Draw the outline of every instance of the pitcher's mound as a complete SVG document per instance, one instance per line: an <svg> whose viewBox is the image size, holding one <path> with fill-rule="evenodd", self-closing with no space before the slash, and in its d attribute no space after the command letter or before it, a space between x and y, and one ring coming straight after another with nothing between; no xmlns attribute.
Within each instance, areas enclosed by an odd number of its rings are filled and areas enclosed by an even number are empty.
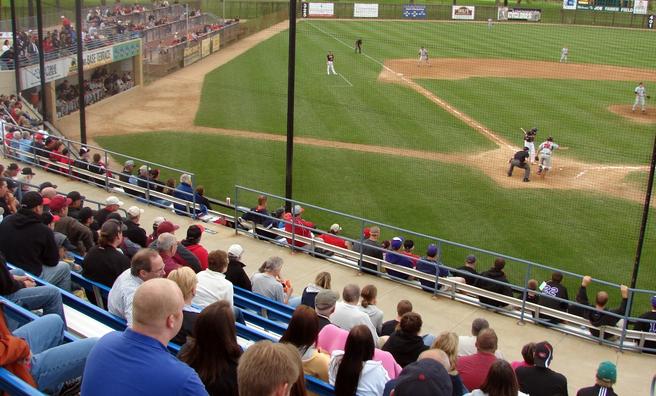
<svg viewBox="0 0 656 396"><path fill-rule="evenodd" d="M656 109L652 108L647 108L645 113L641 112L638 108L635 112L632 112L632 105L612 105L608 107L608 110L612 112L628 119L635 122L646 124L656 124Z"/></svg>

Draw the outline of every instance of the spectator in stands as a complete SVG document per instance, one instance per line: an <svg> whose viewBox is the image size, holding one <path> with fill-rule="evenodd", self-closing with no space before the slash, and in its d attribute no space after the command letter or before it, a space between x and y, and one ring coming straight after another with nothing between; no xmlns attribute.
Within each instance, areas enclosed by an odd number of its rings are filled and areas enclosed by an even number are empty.
<svg viewBox="0 0 656 396"><path fill-rule="evenodd" d="M182 174L180 177L180 182L176 187L173 193L173 197L192 203L194 202L200 207L196 209L190 207L188 208L186 204L174 203L174 209L177 214L182 215L188 215L193 214L202 216L207 214L207 208L201 204L202 199L194 190L192 186L192 179L190 174Z"/></svg>
<svg viewBox="0 0 656 396"><path fill-rule="evenodd" d="M550 369L549 367L554 358L553 347L546 341L535 344L534 361L534 366L530 367L519 367L515 370L521 392L527 393L532 396L543 396L564 395L568 395L567 384L567 380L565 376Z"/></svg>
<svg viewBox="0 0 656 396"><path fill-rule="evenodd" d="M569 304L565 301L559 301L554 299L554 297L565 300L569 300L567 288L563 285L561 283L563 279L563 274L558 271L554 271L551 276L551 280L546 283L539 296L537 304L550 308L562 311L567 312ZM555 324L562 322L555 318L550 317L547 315L541 315L541 318L549 321Z"/></svg>
<svg viewBox="0 0 656 396"><path fill-rule="evenodd" d="M198 260L200 264L201 269L204 270L208 268L208 252L200 243L201 238L205 228L201 225L191 225L187 230L186 239L182 240L181 244L189 250Z"/></svg>
<svg viewBox="0 0 656 396"><path fill-rule="evenodd" d="M314 309L304 305L301 305L296 308L288 325L279 342L292 344L298 350L302 361L304 373L311 376L318 378L325 382L328 382L328 366L330 359L329 355L319 352L316 347L317 338L319 333L319 326L317 314Z"/></svg>
<svg viewBox="0 0 656 396"><path fill-rule="evenodd" d="M136 206L131 206L127 211L127 219L123 222L126 227L124 234L124 236L143 248L147 247L147 235L145 230L140 227L140 217L145 211Z"/></svg>
<svg viewBox="0 0 656 396"><path fill-rule="evenodd" d="M450 367L448 358L444 352L440 350L432 349L434 350L428 350L420 354L417 361L410 364L404 368L398 378L388 381L382 396L388 396L393 393L396 396L421 396L425 395L436 396L451 396L456 394L453 389L447 373ZM462 396L459 392L457 395Z"/></svg>
<svg viewBox="0 0 656 396"><path fill-rule="evenodd" d="M473 286L478 286L479 279L475 277L467 274L479 275L476 269L476 265L477 261L476 257L473 255L468 255L463 266L457 269L458 274L462 276L465 280L468 285Z"/></svg>
<svg viewBox="0 0 656 396"><path fill-rule="evenodd" d="M480 331L477 338L476 343L477 353L469 356L460 356L457 361L457 367L463 382L467 389L480 389L484 382L487 373L491 365L496 359L495 353L497 349L497 345L498 341L496 333L493 329L488 328Z"/></svg>
<svg viewBox="0 0 656 396"><path fill-rule="evenodd" d="M341 238L337 236L343 230L339 224L332 224L329 230L329 233L323 234L319 236L325 243L339 247L345 249L351 249L352 245L351 242Z"/></svg>
<svg viewBox="0 0 656 396"><path fill-rule="evenodd" d="M381 335L382 328L383 322L383 311L376 306L377 302L377 288L373 285L367 285L362 288L360 295L361 297L361 301L359 306L360 310L367 314L375 328L378 335Z"/></svg>
<svg viewBox="0 0 656 396"><path fill-rule="evenodd" d="M380 234L380 228L376 226L372 226L369 230L369 235L361 244L357 242L353 244L353 250L359 252L361 249L364 256L369 256L376 259L383 260L383 250L381 249L381 245L378 241ZM377 270L377 265L369 263L365 261L360 261L360 267L366 270Z"/></svg>
<svg viewBox="0 0 656 396"><path fill-rule="evenodd" d="M19 204L18 201L11 192L8 186L8 180L0 179L0 208L2 208L4 217L17 212Z"/></svg>
<svg viewBox="0 0 656 396"><path fill-rule="evenodd" d="M431 347L432 349L437 349L443 351L447 356L449 364L448 372L452 386L453 391L452 396L462 396L465 392L465 388L457 369L458 347L458 335L452 332L443 332L436 338Z"/></svg>
<svg viewBox="0 0 656 396"><path fill-rule="evenodd" d="M330 273L326 272L321 272L315 277L315 281L304 288L301 299L301 304L314 308L316 295L321 291L331 288L331 277Z"/></svg>
<svg viewBox="0 0 656 396"><path fill-rule="evenodd" d="M391 241L390 247L392 251L385 253L385 261L389 263L398 265L404 267L410 268L414 268L414 258L404 254L400 249L403 245L404 240L400 237L394 237ZM413 280L413 277L403 273L393 270L387 269L388 276L399 278L405 280Z"/></svg>
<svg viewBox="0 0 656 396"><path fill-rule="evenodd" d="M526 292L526 302L537 304L539 299L538 283L536 279L529 279L527 282L526 287L527 291Z"/></svg>
<svg viewBox="0 0 656 396"><path fill-rule="evenodd" d="M78 191L72 191L67 194L67 198L71 199L71 202L68 207L68 215L79 220L79 213L83 206L83 202L86 197L81 195Z"/></svg>
<svg viewBox="0 0 656 396"><path fill-rule="evenodd" d="M205 195L205 189L203 185L198 185L200 186L197 186L195 191L196 193L200 198L200 202L206 209L207 210L211 210L211 204L209 200Z"/></svg>
<svg viewBox="0 0 656 396"><path fill-rule="evenodd" d="M118 211L118 210L124 203L115 196L108 196L105 201L105 206L96 212L94 216L94 223L92 228L98 231L110 214Z"/></svg>
<svg viewBox="0 0 656 396"><path fill-rule="evenodd" d="M21 170L19 166L15 163L10 163L10 164L6 169L3 174L4 178L16 179Z"/></svg>
<svg viewBox="0 0 656 396"><path fill-rule="evenodd" d="M516 376L511 366L505 360L496 360L491 366L481 387L465 395L466 396L529 396L520 392Z"/></svg>
<svg viewBox="0 0 656 396"><path fill-rule="evenodd" d="M87 207L83 207L85 208L81 208L78 214L78 219L81 223L92 231L93 238L95 243L97 244L98 238L98 233L94 230L91 227L93 223L93 219L94 213L92 209Z"/></svg>
<svg viewBox="0 0 656 396"><path fill-rule="evenodd" d="M201 271L200 261L185 247L178 242L173 259L177 264L184 266L188 266L194 270L197 273ZM167 220L160 222L158 217L153 225L154 229L156 224L158 224L155 233L156 237L160 235L164 233L169 233L174 235L179 228L180 227ZM149 246L150 248L157 249L158 242L156 238L155 239Z"/></svg>
<svg viewBox="0 0 656 396"><path fill-rule="evenodd" d="M636 322L634 328L637 331L641 331L649 333L656 333L656 295L651 297L651 310L643 314L638 318L651 321L653 322L648 322L644 321ZM646 340L643 347L647 348L654 349L653 351L643 351L647 353L656 354L656 341L650 341Z"/></svg>
<svg viewBox="0 0 656 396"><path fill-rule="evenodd" d="M261 226L265 228L269 228L272 226L273 220L267 217L271 216L267 208L267 197L264 195L259 195L258 198L258 203L256 207L250 209L250 211L244 214L241 219L248 222L249 221ZM260 229L255 231L260 235L262 235Z"/></svg>
<svg viewBox="0 0 656 396"><path fill-rule="evenodd" d="M407 256L412 258L413 262L413 267L416 266L416 263L420 256L414 253L415 244L413 240L409 239L407 239L403 241L403 250L401 253Z"/></svg>
<svg viewBox="0 0 656 396"><path fill-rule="evenodd" d="M591 325L598 327L603 326L616 326L621 327L624 325L623 320L619 317L608 314L624 315L626 312L626 307L628 300L628 287L621 284L620 289L622 300L620 306L615 309L608 309L607 306L609 297L607 292L603 291L599 291L596 295L594 309L585 309L583 312L583 317L589 320ZM576 298L576 302L590 307L587 293L587 287L592 281L592 277L588 276L584 276ZM600 333L599 330L590 328L590 333L595 337L599 337ZM605 332L604 339L611 339L615 337L611 334Z"/></svg>
<svg viewBox="0 0 656 396"><path fill-rule="evenodd" d="M169 353L166 347L168 343L178 332L182 325L184 301L179 288L174 282L166 279L152 279L135 290L133 307L134 319L130 327L123 332L111 332L100 339L89 356L83 378L81 394L98 396L126 394L153 395L173 394L182 395L207 395L207 391L195 371ZM134 257L143 256L150 265L151 258L159 257L155 252L144 249Z"/></svg>
<svg viewBox="0 0 656 396"><path fill-rule="evenodd" d="M414 312L410 312L403 315L400 320L399 329L394 332L383 346L382 350L390 352L402 368L417 360L420 353L428 349L419 333L423 322L420 315Z"/></svg>
<svg viewBox="0 0 656 396"><path fill-rule="evenodd" d="M302 218L302 213L304 212L304 208L300 205L294 205L291 213L291 217L285 224L285 232L293 233L297 236L292 242L292 238L287 238L287 243L296 247L302 247L306 245L306 242L299 241L297 237L312 238L315 236L310 230L315 228L315 224Z"/></svg>
<svg viewBox="0 0 656 396"><path fill-rule="evenodd" d="M481 331L490 327L489 323L486 319L482 318L477 318L472 321L471 330L471 336L459 336L458 349L458 356L468 356L473 355L477 353L477 349L476 344L477 338ZM502 352L498 350L494 352L496 357L499 359L503 359Z"/></svg>
<svg viewBox="0 0 656 396"><path fill-rule="evenodd" d="M86 278L104 285L111 288L118 277L130 267L130 259L118 249L123 239L123 225L114 219L110 219L104 223L100 230L100 235L98 245L92 248L87 254L82 262L83 274Z"/></svg>
<svg viewBox="0 0 656 396"><path fill-rule="evenodd" d="M11 274L4 257L1 253L0 255L0 295L17 304L29 310L42 310L44 315L49 314L55 314L61 317L65 321L64 313L61 294L58 288L50 285L42 286L37 286L33 279L25 275L19 275Z"/></svg>
<svg viewBox="0 0 656 396"><path fill-rule="evenodd" d="M138 287L146 281L157 278L165 277L164 264L157 251L149 248L145 248L138 251L132 258L130 268L124 271L116 280L112 286L108 296L108 311L127 320L129 326L132 322L133 298ZM172 338L177 332L177 330L169 336Z"/></svg>
<svg viewBox="0 0 656 396"><path fill-rule="evenodd" d="M12 332L8 328L4 313L0 309L0 335L2 339L3 347L0 357L3 367L40 391L49 394L67 395L79 390L80 383L79 379L82 375L89 352L97 342L97 338L87 338L68 343L64 343L65 322L57 315L45 315L27 323Z"/></svg>
<svg viewBox="0 0 656 396"><path fill-rule="evenodd" d="M73 166L84 171L90 171L90 150L86 147L82 146L79 151L79 158L73 162ZM37 141L35 138L34 148L34 152L41 155L43 154L39 154L45 151L45 146L42 142L37 148ZM91 179L88 175L76 172L73 172L75 176L84 181Z"/></svg>
<svg viewBox="0 0 656 396"><path fill-rule="evenodd" d="M201 311L197 318L192 334L179 354L180 360L186 363L197 372L209 394L213 396L238 396L237 373L237 367L242 351L237 341L235 322L231 307L227 301L216 301Z"/></svg>
<svg viewBox="0 0 656 396"><path fill-rule="evenodd" d="M335 310L336 303L339 298L338 294L333 291L328 289L324 289L318 293L315 297L315 308L318 319L319 332L327 325L331 324L330 316Z"/></svg>
<svg viewBox="0 0 656 396"><path fill-rule="evenodd" d="M503 270L505 266L505 260L502 258L496 258L493 267L481 274L481 276L497 282L493 282L486 280L480 280L478 286L486 290L499 294L511 297L513 296L512 287L505 285L510 283L507 278ZM504 302L485 297L479 297L479 302L496 307L502 307L508 305Z"/></svg>
<svg viewBox="0 0 656 396"><path fill-rule="evenodd" d="M417 270L428 274L437 275L438 278L443 278L462 283L466 283L464 277L453 277L448 270L439 263L438 250L437 246L434 244L430 244L427 249L426 256L421 258L416 264L416 268ZM418 279L424 290L432 292L435 287L435 282L422 279ZM438 289L442 289L442 286L438 284Z"/></svg>
<svg viewBox="0 0 656 396"><path fill-rule="evenodd" d="M358 307L358 303L360 294L360 287L354 284L349 284L344 287L342 294L343 302L338 302L336 305L335 311L330 317L331 323L347 331L358 325L365 325L370 330L375 343L378 342L377 332L368 315L360 310Z"/></svg>
<svg viewBox="0 0 656 396"><path fill-rule="evenodd" d="M44 187L40 192L40 193L44 199L48 199L49 200L53 198L58 195L58 194L55 188L51 187Z"/></svg>
<svg viewBox="0 0 656 396"><path fill-rule="evenodd" d="M195 273L188 267L181 267L169 273L167 278L175 282L181 290L184 301L182 326L176 335L171 341L172 342L179 345L183 345L186 341L187 337L191 335L197 318L200 312L200 310L192 305L192 301L196 294L196 290L198 282Z"/></svg>
<svg viewBox="0 0 656 396"><path fill-rule="evenodd" d="M511 363L511 367L515 370L519 367L533 367L534 363L535 343L531 342L523 346L521 352L523 360L519 361L515 361Z"/></svg>
<svg viewBox="0 0 656 396"><path fill-rule="evenodd" d="M199 272L197 277L198 281L196 295L193 300L194 305L204 308L217 301L223 300L228 302L232 308L233 304L233 286L231 282L227 280L224 274L228 265L228 257L227 253L221 250L215 250L208 254L208 267L206 270Z"/></svg>
<svg viewBox="0 0 656 396"><path fill-rule="evenodd" d="M19 176L15 179L19 183L19 187L16 191L16 196L20 201L24 195L31 190L30 184L32 183L32 178L36 175L29 166L24 168L23 167Z"/></svg>
<svg viewBox="0 0 656 396"><path fill-rule="evenodd" d="M157 243L157 250L163 261L165 265L164 270L166 275L167 275L174 270L181 267L179 263L174 260L174 256L177 249L178 242L173 234L167 233L163 233L158 236Z"/></svg>
<svg viewBox="0 0 656 396"><path fill-rule="evenodd" d="M335 394L340 395L381 395L389 377L381 362L372 360L375 348L375 342L371 334L371 330L365 325L356 325L349 332L344 351L337 350L332 353L329 368L329 383L335 386Z"/></svg>
<svg viewBox="0 0 656 396"><path fill-rule="evenodd" d="M250 279L244 270L245 264L241 261L244 250L240 244L232 244L228 250L228 260L229 260L227 269L225 273L226 277L226 280L230 281L234 286L240 287L248 291L252 291L252 285Z"/></svg>
<svg viewBox="0 0 656 396"><path fill-rule="evenodd" d="M280 280L281 271L283 262L282 258L274 256L267 259L260 267L258 273L255 273L251 279L253 292L264 296L273 300L284 304L288 304L294 288L289 287L285 290Z"/></svg>
<svg viewBox="0 0 656 396"><path fill-rule="evenodd" d="M71 199L62 195L58 195L50 200L49 207L53 215L59 216L59 220L55 224L55 231L64 234L75 248L76 252L83 256L94 246L93 234L91 230L76 219L68 215L69 204L73 203Z"/></svg>
<svg viewBox="0 0 656 396"><path fill-rule="evenodd" d="M42 223L41 218L43 211L43 199L41 195L34 191L27 192L21 202L21 207L16 214L6 217L0 225L0 250L4 255L8 262L67 291L71 291L70 266L59 263L59 254L52 230Z"/></svg>
<svg viewBox="0 0 656 396"><path fill-rule="evenodd" d="M402 300L397 303L397 317L394 319L383 323L381 330L381 336L390 336L397 328L400 322L401 317L408 312L412 312L413 308L412 303L408 300Z"/></svg>
<svg viewBox="0 0 656 396"><path fill-rule="evenodd" d="M617 370L616 365L609 361L603 361L599 366L596 373L594 386L579 389L576 396L617 396L612 387L617 378Z"/></svg>
<svg viewBox="0 0 656 396"><path fill-rule="evenodd" d="M240 359L237 371L239 396L260 396L289 395L292 387L302 373L300 357L294 348L287 344L275 343L268 341L260 341L249 347Z"/></svg>

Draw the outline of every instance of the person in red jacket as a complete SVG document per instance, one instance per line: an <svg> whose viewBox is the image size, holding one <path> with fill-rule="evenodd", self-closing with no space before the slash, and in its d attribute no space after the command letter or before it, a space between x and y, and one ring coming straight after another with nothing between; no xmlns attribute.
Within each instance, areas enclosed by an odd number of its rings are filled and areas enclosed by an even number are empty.
<svg viewBox="0 0 656 396"><path fill-rule="evenodd" d="M206 270L208 267L208 252L200 243L201 238L205 228L201 225L190 225L187 231L186 238L180 243L184 246L199 260L202 270Z"/></svg>
<svg viewBox="0 0 656 396"><path fill-rule="evenodd" d="M309 238L315 237L311 231L316 226L311 222L301 218L304 211L301 205L296 205L292 208L291 219L284 218L286 221L290 221L285 223L285 231L290 233L294 232L294 235ZM296 247L303 247L307 244L296 239L287 238L288 244L292 244Z"/></svg>

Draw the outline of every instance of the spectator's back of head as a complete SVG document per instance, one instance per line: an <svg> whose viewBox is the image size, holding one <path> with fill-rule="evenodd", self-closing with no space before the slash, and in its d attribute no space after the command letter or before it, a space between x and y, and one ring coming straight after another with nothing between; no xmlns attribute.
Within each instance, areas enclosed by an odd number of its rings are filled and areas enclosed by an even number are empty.
<svg viewBox="0 0 656 396"><path fill-rule="evenodd" d="M240 359L237 372L239 396L258 396L287 395L289 391L298 378L301 364L298 352L289 345L282 343L273 343L269 341L260 341L249 347Z"/></svg>
<svg viewBox="0 0 656 396"><path fill-rule="evenodd" d="M423 323L421 316L417 313L413 312L408 312L402 316L400 322L399 327L403 333L410 335L418 335L421 330Z"/></svg>
<svg viewBox="0 0 656 396"><path fill-rule="evenodd" d="M315 310L310 307L303 305L299 305L294 312L287 328L278 342L285 342L290 343L297 348L306 350L317 342L317 338L319 333L319 322Z"/></svg>
<svg viewBox="0 0 656 396"><path fill-rule="evenodd" d="M604 291L599 291L596 296L596 298L595 300L597 305L601 307L605 307L608 302L608 297L609 299L608 293Z"/></svg>
<svg viewBox="0 0 656 396"><path fill-rule="evenodd" d="M489 323L486 319L482 318L477 318L472 322L471 331L472 335L476 337L480 332L481 330L489 328Z"/></svg>
<svg viewBox="0 0 656 396"><path fill-rule="evenodd" d="M163 233L158 236L157 241L157 250L162 254L171 254L176 246L177 248L177 240L173 234L167 233Z"/></svg>
<svg viewBox="0 0 656 396"><path fill-rule="evenodd" d="M524 361L526 364L531 366L535 364L534 363L535 343L531 342L522 347L521 353Z"/></svg>
<svg viewBox="0 0 656 396"><path fill-rule="evenodd" d="M182 293L177 285L173 282L167 279L153 279L143 283L138 287L134 295L133 302L133 310L132 325L135 331L146 330L148 334L159 333L166 334L172 338L179 330L182 324L182 311L184 304Z"/></svg>
<svg viewBox="0 0 656 396"><path fill-rule="evenodd" d="M596 383L600 386L606 388L611 388L616 381L617 377L617 370L616 365L609 361L603 361L599 366L597 370L596 377Z"/></svg>
<svg viewBox="0 0 656 396"><path fill-rule="evenodd" d="M491 328L487 328L482 330L478 335L476 341L476 345L477 349L481 352L494 353L497 349L498 339L495 331Z"/></svg>
<svg viewBox="0 0 656 396"><path fill-rule="evenodd" d="M563 274L562 273L558 271L554 271L551 276L551 278L552 282L556 283L560 283L561 282L563 278Z"/></svg>
<svg viewBox="0 0 656 396"><path fill-rule="evenodd" d="M331 289L331 274L328 272L320 272L315 278L315 285L323 289Z"/></svg>
<svg viewBox="0 0 656 396"><path fill-rule="evenodd" d="M498 271L502 271L504 269L506 262L505 264L505 259L501 258L496 258L494 262L494 269Z"/></svg>
<svg viewBox="0 0 656 396"><path fill-rule="evenodd" d="M408 300L400 300L397 304L397 315L398 317L402 317L405 313L412 312L413 308L412 303Z"/></svg>
<svg viewBox="0 0 656 396"><path fill-rule="evenodd" d="M331 290L326 289L321 291L316 295L315 300L315 308L317 312L325 316L329 316L334 310L337 301L339 297L337 293Z"/></svg>
<svg viewBox="0 0 656 396"><path fill-rule="evenodd" d="M420 354L417 359L417 361L424 359L431 359L436 361L442 365L447 371L450 371L451 365L450 359L446 352L440 349L428 349Z"/></svg>
<svg viewBox="0 0 656 396"><path fill-rule="evenodd" d="M229 262L228 255L227 253L221 250L214 250L208 254L208 269L212 271L221 273L225 272Z"/></svg>
<svg viewBox="0 0 656 396"><path fill-rule="evenodd" d="M408 251L412 250L414 247L414 241L410 239L406 239L403 243L404 249Z"/></svg>
<svg viewBox="0 0 656 396"><path fill-rule="evenodd" d="M514 371L509 363L501 359L497 359L490 367L484 382L480 389L487 394L492 395L514 396L518 394L519 388L518 382Z"/></svg>
<svg viewBox="0 0 656 396"><path fill-rule="evenodd" d="M262 265L259 267L258 271L261 273L274 273L278 271L282 268L283 263L283 259L281 257L273 256L264 261Z"/></svg>
<svg viewBox="0 0 656 396"><path fill-rule="evenodd" d="M358 285L352 284L347 284L343 289L342 298L346 303L353 304L357 304L360 294L360 289Z"/></svg>
<svg viewBox="0 0 656 396"><path fill-rule="evenodd" d="M197 284L197 278L195 272L189 267L184 266L169 272L168 279L176 283L182 292L183 298L186 301L194 296Z"/></svg>
<svg viewBox="0 0 656 396"><path fill-rule="evenodd" d="M377 295L377 288L373 285L367 285L362 288L362 290L360 294L362 298L361 305L364 309L370 305L374 305L376 303Z"/></svg>
<svg viewBox="0 0 656 396"><path fill-rule="evenodd" d="M458 356L458 352L459 338L457 334L453 332L443 332L436 338L432 346L433 349L437 349L441 350L447 354L450 364L451 370L456 370L456 365Z"/></svg>
<svg viewBox="0 0 656 396"><path fill-rule="evenodd" d="M452 383L448 373L444 366L432 358L419 360L406 366L398 377L393 394L396 396L451 396L453 389Z"/></svg>

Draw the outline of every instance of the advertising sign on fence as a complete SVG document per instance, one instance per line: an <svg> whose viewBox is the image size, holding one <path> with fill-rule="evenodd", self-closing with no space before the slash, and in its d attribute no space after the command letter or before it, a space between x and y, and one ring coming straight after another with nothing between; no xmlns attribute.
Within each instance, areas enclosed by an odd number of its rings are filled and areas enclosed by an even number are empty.
<svg viewBox="0 0 656 396"><path fill-rule="evenodd" d="M379 4L359 3L354 3L353 13L353 17L358 18L377 18L378 14Z"/></svg>
<svg viewBox="0 0 656 396"><path fill-rule="evenodd" d="M215 52L219 50L220 48L221 37L220 34L217 34L211 38L212 44L212 52Z"/></svg>
<svg viewBox="0 0 656 396"><path fill-rule="evenodd" d="M302 17L306 18L317 17L334 17L334 3L308 3L304 2L302 5Z"/></svg>
<svg viewBox="0 0 656 396"><path fill-rule="evenodd" d="M403 6L403 10L402 14L403 18L410 19L425 19L427 16L426 10L426 6L422 5L404 4Z"/></svg>
<svg viewBox="0 0 656 396"><path fill-rule="evenodd" d="M633 13L636 14L643 15L647 15L648 10L649 2L648 0L634 0L634 4Z"/></svg>
<svg viewBox="0 0 656 396"><path fill-rule="evenodd" d="M568 10L575 10L577 7L577 0L563 0L563 9Z"/></svg>
<svg viewBox="0 0 656 396"><path fill-rule="evenodd" d="M199 60L201 56L200 51L200 45L196 44L196 45L191 46L184 49L184 57L183 61L184 67L186 67L194 63Z"/></svg>
<svg viewBox="0 0 656 396"><path fill-rule="evenodd" d="M203 57L203 58L207 56L211 53L211 40L210 38L206 38L201 41L201 57Z"/></svg>
<svg viewBox="0 0 656 396"><path fill-rule="evenodd" d="M512 8L508 10L508 20L520 20L536 22L540 21L541 17L541 9L520 9Z"/></svg>
<svg viewBox="0 0 656 396"><path fill-rule="evenodd" d="M475 6L461 6L453 5L452 8L452 19L459 20L474 20L475 16Z"/></svg>
<svg viewBox="0 0 656 396"><path fill-rule="evenodd" d="M594 0L578 0L576 8L582 10L606 11L613 12L625 12L630 13L634 12L634 7L620 7L620 2L614 2L614 5L606 5L604 4L600 5Z"/></svg>
<svg viewBox="0 0 656 396"><path fill-rule="evenodd" d="M133 57L139 54L141 44L141 40L137 39L117 44L112 47L112 59L114 62Z"/></svg>
<svg viewBox="0 0 656 396"><path fill-rule="evenodd" d="M48 82L67 77L69 72L69 63L70 57L50 61L45 63L45 81ZM23 90L38 86L40 83L39 64L27 67L21 69L21 85Z"/></svg>
<svg viewBox="0 0 656 396"><path fill-rule="evenodd" d="M498 7L497 14L497 20L502 21L507 21L508 19L508 7Z"/></svg>

